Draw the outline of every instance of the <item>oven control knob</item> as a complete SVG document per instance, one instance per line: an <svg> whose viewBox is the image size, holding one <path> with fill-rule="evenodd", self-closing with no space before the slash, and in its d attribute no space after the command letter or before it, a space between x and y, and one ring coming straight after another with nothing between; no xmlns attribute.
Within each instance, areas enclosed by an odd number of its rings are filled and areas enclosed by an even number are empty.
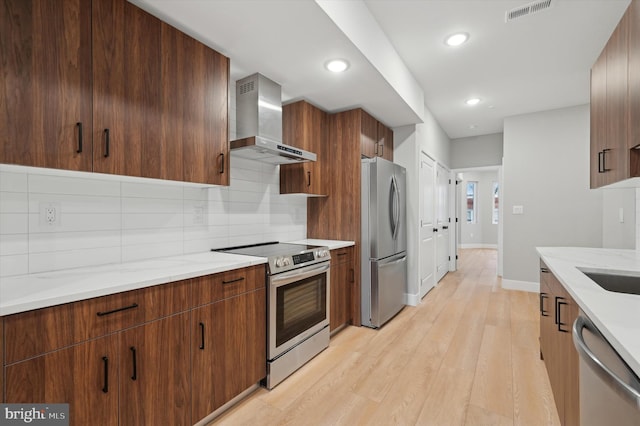
<svg viewBox="0 0 640 426"><path fill-rule="evenodd" d="M290 259L286 257L280 257L275 260L275 266L280 268L283 267L289 266L291 263Z"/></svg>
<svg viewBox="0 0 640 426"><path fill-rule="evenodd" d="M319 258L323 258L328 256L329 254L328 250L324 249L320 250L318 250L316 256Z"/></svg>

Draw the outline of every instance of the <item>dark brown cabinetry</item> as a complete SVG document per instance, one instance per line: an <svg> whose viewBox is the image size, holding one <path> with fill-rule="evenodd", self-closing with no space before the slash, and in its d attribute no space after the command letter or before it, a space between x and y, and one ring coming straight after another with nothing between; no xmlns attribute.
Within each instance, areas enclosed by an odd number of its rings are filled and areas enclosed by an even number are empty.
<svg viewBox="0 0 640 426"><path fill-rule="evenodd" d="M0 15L0 52L3 67L0 92L0 163L5 163L88 171L92 170L92 155L91 132L92 126L91 101L91 0L3 0Z"/></svg>
<svg viewBox="0 0 640 426"><path fill-rule="evenodd" d="M640 153L636 148L640 143L638 118L640 118L638 106L640 93L637 75L632 74L638 67L638 55L640 55L640 46L636 38L640 33L640 14L638 10L638 0L633 0L591 70L591 187L595 188L617 182L632 177L640 177Z"/></svg>
<svg viewBox="0 0 640 426"><path fill-rule="evenodd" d="M283 106L283 142L288 145L294 146L317 154L317 161L297 164L280 165L280 192L283 194L300 193L314 195L327 195L328 191L325 184L326 178L330 172L331 164L327 147L327 114L306 101L300 101Z"/></svg>
<svg viewBox="0 0 640 426"><path fill-rule="evenodd" d="M351 241L355 242L352 254L352 266L356 273L351 288L350 301L351 305L349 315L353 325L361 325L360 314L360 221L361 143L363 124L367 119L361 108L329 115L328 120L330 156L332 167L331 172L327 177L327 184L329 189L328 198L309 198L307 206L307 234L308 238L333 239Z"/></svg>
<svg viewBox="0 0 640 426"><path fill-rule="evenodd" d="M352 259L353 247L337 249L331 251L330 302L330 331L332 332L351 322L351 287L355 278Z"/></svg>
<svg viewBox="0 0 640 426"><path fill-rule="evenodd" d="M237 270L1 317L0 350L4 344L4 402L70 403L71 425L101 424L112 425L192 425L266 376L266 310L264 265Z"/></svg>
<svg viewBox="0 0 640 426"><path fill-rule="evenodd" d="M361 120L361 155L366 158L381 157L393 162L393 131L385 126L363 110L360 110Z"/></svg>
<svg viewBox="0 0 640 426"><path fill-rule="evenodd" d="M8 77L4 82L1 112L2 127L10 130L2 140L0 162L37 166L216 184L229 184L227 117L229 62L227 58L124 0L71 0L39 1L5 0L2 27L2 55L8 58Z"/></svg>
<svg viewBox="0 0 640 426"><path fill-rule="evenodd" d="M579 426L579 358L572 341L571 328L579 312L578 306L554 275L553 275L541 260L540 277L540 351L547 370L556 405L561 423L566 426Z"/></svg>
<svg viewBox="0 0 640 426"><path fill-rule="evenodd" d="M266 376L266 294L264 266L204 277L194 280L194 300L195 304L208 303L193 311L191 322L191 347L193 371L199 373L192 376L192 416L194 423L211 413ZM195 295L205 295L202 298Z"/></svg>

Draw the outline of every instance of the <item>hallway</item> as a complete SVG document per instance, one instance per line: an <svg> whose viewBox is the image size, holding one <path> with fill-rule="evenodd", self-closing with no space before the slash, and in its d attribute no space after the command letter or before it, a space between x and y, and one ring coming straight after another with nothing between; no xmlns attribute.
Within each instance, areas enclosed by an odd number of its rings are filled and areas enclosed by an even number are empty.
<svg viewBox="0 0 640 426"><path fill-rule="evenodd" d="M328 348L271 392L261 388L210 425L519 425L559 425L546 371L539 357L538 294L502 290L496 272L496 251L484 249L460 250L459 270L448 274L416 307L405 307L396 318L378 331L360 327L348 327L333 337Z"/></svg>

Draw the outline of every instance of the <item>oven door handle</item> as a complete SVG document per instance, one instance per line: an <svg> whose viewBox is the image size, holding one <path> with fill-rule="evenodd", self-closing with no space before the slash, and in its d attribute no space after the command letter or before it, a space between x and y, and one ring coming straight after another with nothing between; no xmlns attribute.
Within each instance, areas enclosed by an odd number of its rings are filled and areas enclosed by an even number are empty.
<svg viewBox="0 0 640 426"><path fill-rule="evenodd" d="M323 265L319 267L314 267L310 269L306 269L280 274L275 276L271 276L271 284L277 287L286 284L304 279L327 272L330 268L328 261L327 264Z"/></svg>

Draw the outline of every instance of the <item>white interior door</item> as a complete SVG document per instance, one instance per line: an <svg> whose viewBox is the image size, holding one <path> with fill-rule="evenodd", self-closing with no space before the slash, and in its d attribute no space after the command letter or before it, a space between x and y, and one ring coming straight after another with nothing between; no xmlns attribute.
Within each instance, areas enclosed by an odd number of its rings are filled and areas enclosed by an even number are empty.
<svg viewBox="0 0 640 426"><path fill-rule="evenodd" d="M431 289L435 286L435 240L434 236L435 222L435 178L434 161L422 151L420 162L420 266L420 297L422 298Z"/></svg>
<svg viewBox="0 0 640 426"><path fill-rule="evenodd" d="M436 212L437 210L436 225L437 232L436 243L436 282L439 282L449 270L449 250L450 240L449 229L450 225L449 216L449 170L438 163L436 171L437 199Z"/></svg>

